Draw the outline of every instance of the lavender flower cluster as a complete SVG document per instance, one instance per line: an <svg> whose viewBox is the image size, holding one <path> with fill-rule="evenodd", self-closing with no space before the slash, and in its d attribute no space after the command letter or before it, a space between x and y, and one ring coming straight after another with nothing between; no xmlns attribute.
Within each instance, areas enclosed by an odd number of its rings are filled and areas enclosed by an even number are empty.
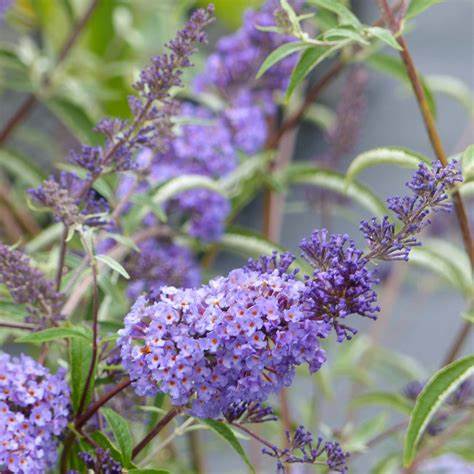
<svg viewBox="0 0 474 474"><path fill-rule="evenodd" d="M47 279L43 273L36 268L32 267L29 259L25 254L18 250L13 250L6 246L0 243L0 283L3 283L9 291L14 302L20 305L25 303L27 312L26 322L34 324L40 328L52 325L62 319L61 311L63 299L63 295L55 290L53 282Z"/></svg>
<svg viewBox="0 0 474 474"><path fill-rule="evenodd" d="M371 250L365 255L347 235L331 235L325 230L318 230L301 243L302 254L314 268L314 274L297 281L295 271L289 271L294 258L291 254L275 255L250 262L246 268L234 270L226 277L216 278L198 289L180 289L165 286L152 295L139 297L125 320L125 328L120 331L119 345L123 363L139 395L151 395L160 390L168 394L175 405L187 406L195 416L216 417L241 403L262 402L272 393L291 383L296 366L307 363L311 372L316 372L327 359L319 344L334 328L339 342L352 337L357 331L341 321L354 314L374 320L379 309L374 288L378 281L368 266L371 260L380 256ZM408 186L415 191L413 208L415 213L407 222L418 220L418 225L408 228L412 234L418 231L432 209L446 209L446 187L460 179L454 164L443 170L435 163L432 171L422 164ZM393 234L392 247L398 234ZM373 234L366 233L366 237L375 238Z"/></svg>
<svg viewBox="0 0 474 474"><path fill-rule="evenodd" d="M29 357L22 355L18 358L12 358L3 352L0 356L0 431L0 470L5 469L9 472L24 474L42 474L52 467L56 461L58 438L67 425L69 414L69 389L62 371L53 376L47 369Z"/></svg>
<svg viewBox="0 0 474 474"><path fill-rule="evenodd" d="M147 300L143 295L138 299L125 319L125 328L118 333L123 365L129 373L137 392L142 395L153 395L159 390L168 394L175 405L187 405L194 416L216 418L233 403L263 401L272 393L291 383L296 365L307 363L312 372L317 371L325 360L325 355L319 344L319 337L327 336L328 330L326 323L305 318L301 302L304 284L290 276L281 275L277 272L261 273L246 269L233 270L227 277L218 278L195 290L185 290L165 286L155 300Z"/></svg>
<svg viewBox="0 0 474 474"><path fill-rule="evenodd" d="M315 445L313 441L313 435L302 426L299 426L292 437L287 431L287 447L283 449L273 446L272 449L264 448L261 452L277 459L277 472L282 473L286 472L283 464L303 463L308 464L326 464L331 472L338 472L343 474L348 472L347 461L349 457L349 453L343 451L338 442L324 442L320 436Z"/></svg>

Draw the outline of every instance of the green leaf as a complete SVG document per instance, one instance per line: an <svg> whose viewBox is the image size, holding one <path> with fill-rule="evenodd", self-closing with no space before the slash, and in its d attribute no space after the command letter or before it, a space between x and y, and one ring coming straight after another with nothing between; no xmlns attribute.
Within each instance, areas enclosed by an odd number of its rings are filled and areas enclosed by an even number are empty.
<svg viewBox="0 0 474 474"><path fill-rule="evenodd" d="M474 180L474 145L469 145L466 149L462 154L461 161L462 168L462 172L463 176L466 181Z"/></svg>
<svg viewBox="0 0 474 474"><path fill-rule="evenodd" d="M63 227L63 223L55 223L44 229L42 231L26 244L25 248L28 253L34 253L40 250L44 247L49 245L53 243L59 239L62 233Z"/></svg>
<svg viewBox="0 0 474 474"><path fill-rule="evenodd" d="M390 454L381 459L371 470L371 474L400 474L400 466L401 462L399 453L390 453Z"/></svg>
<svg viewBox="0 0 474 474"><path fill-rule="evenodd" d="M433 5L437 4L442 2L444 0L411 0L405 16L406 19L411 19L418 15Z"/></svg>
<svg viewBox="0 0 474 474"><path fill-rule="evenodd" d="M162 206L169 200L181 193L192 189L201 188L211 190L225 196L225 192L220 185L219 182L205 176L189 174L190 175L182 175L172 179L161 185L153 196L149 206L151 206L154 213L158 207L159 213L165 215ZM142 213L146 214L148 206L144 206Z"/></svg>
<svg viewBox="0 0 474 474"><path fill-rule="evenodd" d="M130 474L170 474L170 471L161 469L132 469L127 471Z"/></svg>
<svg viewBox="0 0 474 474"><path fill-rule="evenodd" d="M474 324L474 309L472 309L467 311L462 314L463 319L464 319L469 322L473 324Z"/></svg>
<svg viewBox="0 0 474 474"><path fill-rule="evenodd" d="M70 24L68 20L67 14L64 9L64 5L59 2L52 2L48 0L36 0L29 3L35 9L36 17L40 23L39 33L42 35L42 43L46 45L46 49L55 54L57 54L60 49L65 42L68 34L68 28Z"/></svg>
<svg viewBox="0 0 474 474"><path fill-rule="evenodd" d="M350 198L375 215L380 216L386 215L387 211L385 206L381 200L367 187L356 181L348 183L344 175L335 171L319 168L311 164L302 162L290 165L285 172L284 180L289 184L302 184L318 186L323 188L328 189Z"/></svg>
<svg viewBox="0 0 474 474"><path fill-rule="evenodd" d="M325 31L321 36L323 40L330 41L335 41L344 39L348 39L352 41L357 42L364 45L370 45L369 41L357 31L350 27L337 27Z"/></svg>
<svg viewBox="0 0 474 474"><path fill-rule="evenodd" d="M14 317L22 319L27 316L27 312L25 306L15 303L7 301L0 301L0 315L9 318Z"/></svg>
<svg viewBox="0 0 474 474"><path fill-rule="evenodd" d="M410 414L412 409L412 404L403 396L395 393L383 392L373 392L355 397L350 404L357 407L367 405L372 406L379 405L392 408L404 414Z"/></svg>
<svg viewBox="0 0 474 474"><path fill-rule="evenodd" d="M391 350L387 350L383 348L376 348L375 361L383 366L387 366L387 372L393 377L397 372L409 381L416 380L423 380L427 378L427 372L417 359Z"/></svg>
<svg viewBox="0 0 474 474"><path fill-rule="evenodd" d="M374 26L375 27L368 27L366 30L368 33L393 48L397 50L402 50L401 46L398 43L396 39L388 29L383 28Z"/></svg>
<svg viewBox="0 0 474 474"><path fill-rule="evenodd" d="M269 54L264 61L260 67L257 73L256 78L260 78L264 73L274 65L288 56L294 53L303 49L308 48L308 44L303 42L291 42L283 44Z"/></svg>
<svg viewBox="0 0 474 474"><path fill-rule="evenodd" d="M123 462L127 468L130 463L132 458L133 440L131 432L129 427L129 423L120 415L110 408L104 407L101 411L105 418L113 434L122 455Z"/></svg>
<svg viewBox="0 0 474 474"><path fill-rule="evenodd" d="M90 145L96 145L100 144L101 140L99 135L93 131L95 125L85 111L77 105L65 99L59 98L55 98L45 102L46 106L58 117L60 121L64 123L79 140L80 142L84 142Z"/></svg>
<svg viewBox="0 0 474 474"><path fill-rule="evenodd" d="M337 0L309 0L309 3L314 4L319 7L330 11L334 13L339 17L339 21L341 25L350 25L357 29L361 28L362 25L358 19L350 10Z"/></svg>
<svg viewBox="0 0 474 474"><path fill-rule="evenodd" d="M468 257L459 247L447 241L440 239L426 239L421 247L416 247L411 250L409 262L412 264L419 265L432 271L447 281L455 288L465 295L468 296L473 294L473 279Z"/></svg>
<svg viewBox="0 0 474 474"><path fill-rule="evenodd" d="M0 167L5 170L17 179L31 187L36 187L41 183L42 179L41 173L31 164L31 160L23 157L16 152L8 151L4 149L0 151Z"/></svg>
<svg viewBox="0 0 474 474"><path fill-rule="evenodd" d="M392 164L408 168L416 169L420 163L424 162L430 165L430 160L426 157L420 154L405 148L397 147L384 147L382 148L377 148L361 153L353 159L346 173L346 180L351 181L364 170L377 165L386 164Z"/></svg>
<svg viewBox="0 0 474 474"><path fill-rule="evenodd" d="M285 96L285 100L288 101L291 97L296 88L305 78L318 64L331 55L347 43L347 42L341 42L341 45L337 45L332 47L327 47L315 46L304 51L301 55L291 74L288 87Z"/></svg>
<svg viewBox="0 0 474 474"><path fill-rule="evenodd" d="M234 228L234 230L223 235L220 241L220 245L224 248L237 253L245 257L252 257L257 258L261 255L271 255L273 251L282 251L283 248L272 242L258 235L238 229Z"/></svg>
<svg viewBox="0 0 474 474"><path fill-rule="evenodd" d="M16 339L16 342L21 343L31 343L38 344L58 339L67 338L79 338L87 340L90 340L90 337L83 328L76 328L72 327L68 328L64 327L56 327L52 328L49 328L41 331L26 335Z"/></svg>
<svg viewBox="0 0 474 474"><path fill-rule="evenodd" d="M91 434L91 438L104 449L110 451L112 458L120 462L122 461L122 457L120 452L116 446L116 445L112 443L108 437L103 433L99 431L95 431L95 432Z"/></svg>
<svg viewBox="0 0 474 474"><path fill-rule="evenodd" d="M417 399L411 415L405 439L403 460L405 468L410 466L416 454L417 445L430 421L438 409L449 396L460 384L474 373L474 354L460 359L452 363L435 373L425 386Z"/></svg>
<svg viewBox="0 0 474 474"><path fill-rule="evenodd" d="M386 425L387 416L384 412L378 415L359 426L350 437L348 442L344 444L344 449L351 451L364 451L368 442L383 431Z"/></svg>
<svg viewBox="0 0 474 474"><path fill-rule="evenodd" d="M399 80L411 89L411 84L404 65L401 59L396 57L382 54L375 54L366 59L367 64L375 70L386 74ZM435 118L437 114L437 109L434 97L425 79L418 73L430 110Z"/></svg>
<svg viewBox="0 0 474 474"><path fill-rule="evenodd" d="M444 75L430 75L425 77L429 88L435 93L441 93L447 95L460 103L466 110L473 119L474 117L474 97L472 92L468 86L460 79L452 76Z"/></svg>
<svg viewBox="0 0 474 474"><path fill-rule="evenodd" d="M129 237L121 234L110 233L106 233L104 237L114 240L122 245L127 248L135 250L136 252L140 252L139 248L135 243L132 238Z"/></svg>
<svg viewBox="0 0 474 474"><path fill-rule="evenodd" d="M130 276L121 264L114 259L108 255L97 255L96 254L95 259L102 262L115 271L127 279L130 279Z"/></svg>
<svg viewBox="0 0 474 474"><path fill-rule="evenodd" d="M285 252L284 248L266 239L260 235L249 230L235 227L231 227L227 233L223 235L219 243L223 248L246 258L250 257L257 258L263 255L271 255L274 251ZM305 273L312 273L311 267L303 259L297 258L293 266L301 268Z"/></svg>
<svg viewBox="0 0 474 474"><path fill-rule="evenodd" d="M231 445L232 447L242 459L251 471L252 473L256 472L254 468L251 464L243 448L235 435L231 429L225 424L219 421L211 419L202 419L201 421L214 431Z"/></svg>
<svg viewBox="0 0 474 474"><path fill-rule="evenodd" d="M319 104L312 104L307 110L304 117L304 120L308 120L325 131L329 130L334 126L336 119L336 115L334 111L328 107L322 104L318 103Z"/></svg>
<svg viewBox="0 0 474 474"><path fill-rule="evenodd" d="M78 410L81 398L86 382L88 375L92 357L92 344L82 338L72 338L69 346L69 360L71 379L71 399L75 413ZM95 378L95 374L93 374L90 383L85 405L87 406L90 402L92 393L94 388Z"/></svg>

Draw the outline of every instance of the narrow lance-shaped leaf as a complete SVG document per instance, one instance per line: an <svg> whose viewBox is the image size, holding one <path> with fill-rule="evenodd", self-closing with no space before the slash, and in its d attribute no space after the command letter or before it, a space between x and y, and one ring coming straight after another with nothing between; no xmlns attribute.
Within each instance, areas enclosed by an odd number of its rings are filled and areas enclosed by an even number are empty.
<svg viewBox="0 0 474 474"><path fill-rule="evenodd" d="M430 89L435 93L445 94L458 102L463 106L472 118L474 118L474 97L473 93L466 83L456 77L447 75L430 75L425 77L427 83Z"/></svg>
<svg viewBox="0 0 474 474"><path fill-rule="evenodd" d="M88 375L92 356L92 350L90 342L80 338L71 338L69 351L70 355L69 360L71 379L71 396L73 407L75 411L78 409L80 401ZM91 381L86 399L86 406L90 401L92 392L94 388L95 374L92 374Z"/></svg>
<svg viewBox="0 0 474 474"><path fill-rule="evenodd" d="M474 180L474 145L470 145L462 154L461 160L462 170L463 176L465 181L469 181Z"/></svg>
<svg viewBox="0 0 474 474"><path fill-rule="evenodd" d="M122 265L111 257L107 255L97 255L95 256L96 260L100 261L124 277L124 278L129 279L130 277L126 270L124 269Z"/></svg>
<svg viewBox="0 0 474 474"><path fill-rule="evenodd" d="M170 471L161 469L132 469L127 471L130 474L170 474Z"/></svg>
<svg viewBox="0 0 474 474"><path fill-rule="evenodd" d="M374 149L361 153L353 159L346 173L346 180L351 181L364 170L371 167L379 165L389 164L416 169L420 163L424 162L430 165L430 160L426 157L420 154L405 148L397 147L384 147Z"/></svg>
<svg viewBox="0 0 474 474"><path fill-rule="evenodd" d="M410 19L415 17L433 5L441 3L444 0L411 0L405 16L406 19Z"/></svg>
<svg viewBox="0 0 474 474"><path fill-rule="evenodd" d="M367 405L372 406L378 405L394 409L405 414L410 414L412 409L412 404L403 396L395 393L385 392L373 392L358 396L352 400L351 405L358 407Z"/></svg>
<svg viewBox="0 0 474 474"><path fill-rule="evenodd" d="M21 156L18 153L4 150L0 150L0 168L2 168L13 175L22 182L23 182L32 187L36 187L41 183L42 177L39 171L30 163L28 163L28 159Z"/></svg>
<svg viewBox="0 0 474 474"><path fill-rule="evenodd" d="M208 177L200 175L190 174L188 175L182 175L168 181L158 188L148 203L145 199L144 204L140 212L140 216L143 217L150 209L157 213L159 217L165 220L165 215L163 209L163 205L168 201L181 193L189 190L201 188L210 190L225 196L224 191L218 182Z"/></svg>
<svg viewBox="0 0 474 474"><path fill-rule="evenodd" d="M309 47L308 43L300 42L290 42L284 44L280 46L269 54L264 61L260 67L259 71L257 72L256 79L260 78L264 73L274 65L282 60L288 56L296 52Z"/></svg>
<svg viewBox="0 0 474 474"><path fill-rule="evenodd" d="M50 100L45 103L50 110L72 131L81 142L85 142L92 145L98 145L101 140L100 136L94 132L94 123L88 116L84 110L77 105L67 100L60 98L56 98Z"/></svg>
<svg viewBox="0 0 474 474"><path fill-rule="evenodd" d="M87 340L91 339L83 328L74 328L56 327L54 328L50 328L37 332L23 336L17 339L16 342L21 343L32 343L39 344L50 341L65 338L81 338Z"/></svg>
<svg viewBox="0 0 474 474"><path fill-rule="evenodd" d="M285 173L284 179L289 184L302 184L318 186L323 188L328 189L350 198L373 214L378 216L382 216L388 214L386 208L382 201L367 187L356 181L347 184L345 177L343 174L330 170L319 168L311 164L301 163L297 163L289 166Z"/></svg>
<svg viewBox="0 0 474 474"><path fill-rule="evenodd" d="M239 228L230 228L228 233L223 235L220 241L220 245L225 249L240 255L246 258L250 257L257 258L263 255L271 255L274 251L281 252L285 252L284 248L268 240L253 232ZM296 267L300 268L305 273L312 273L312 269L306 261L298 257L291 268Z"/></svg>
<svg viewBox="0 0 474 474"><path fill-rule="evenodd" d="M362 26L360 22L356 16L346 7L338 1L330 0L309 0L309 4L310 3L333 12L339 17L340 24L350 25L357 29Z"/></svg>
<svg viewBox="0 0 474 474"><path fill-rule="evenodd" d="M375 27L369 27L366 31L371 35L393 48L397 50L401 50L402 48L398 43L396 39L388 29L383 28L374 26Z"/></svg>
<svg viewBox="0 0 474 474"><path fill-rule="evenodd" d="M231 429L225 424L221 422L211 419L203 419L202 422L204 423L226 441L228 442L249 468L255 474L255 470L250 462L243 448L235 435Z"/></svg>
<svg viewBox="0 0 474 474"><path fill-rule="evenodd" d="M126 467L131 462L133 443L133 438L129 427L129 423L120 415L110 408L103 408L102 413L106 419L107 423L111 430L117 443L119 449L122 455L123 461Z"/></svg>
<svg viewBox="0 0 474 474"><path fill-rule="evenodd" d="M435 373L425 386L416 401L415 406L412 412L405 438L403 460L406 467L410 465L415 457L417 446L427 426L439 408L449 396L460 384L474 373L474 354L460 359L452 363Z"/></svg>
<svg viewBox="0 0 474 474"><path fill-rule="evenodd" d="M423 246L412 249L409 262L413 264L421 266L430 270L442 278L446 280L467 297L474 293L473 279L468 257L463 251L456 246L444 240L438 239L425 239Z"/></svg>
<svg viewBox="0 0 474 474"><path fill-rule="evenodd" d="M345 40L332 47L328 47L316 46L306 50L302 54L298 62L294 68L291 74L288 87L285 96L285 100L288 101L297 87L315 67L325 59L350 42L349 40Z"/></svg>

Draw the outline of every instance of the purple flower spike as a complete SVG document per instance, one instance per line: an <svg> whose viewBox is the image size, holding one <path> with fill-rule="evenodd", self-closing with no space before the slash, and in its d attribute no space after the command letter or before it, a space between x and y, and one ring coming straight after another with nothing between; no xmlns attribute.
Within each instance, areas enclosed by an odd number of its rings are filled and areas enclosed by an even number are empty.
<svg viewBox="0 0 474 474"><path fill-rule="evenodd" d="M6 286L16 304L25 304L28 314L26 322L34 324L41 328L49 326L62 319L61 311L63 300L63 295L55 290L54 283L46 278L44 274L39 270L31 266L29 258L23 253L17 250L13 250L6 246L0 243L0 282Z"/></svg>
<svg viewBox="0 0 474 474"><path fill-rule="evenodd" d="M376 314L381 309L376 305L377 296L373 288L378 282L373 273L367 269L368 260L364 257L362 251L357 249L354 242L346 235L336 234L331 235L324 229L315 231L309 240L305 239L300 244L304 257L316 268L312 278L307 278L305 293L303 299L305 312L312 315L314 319L324 322L335 329L339 343L345 339L350 339L357 331L343 324L339 321L353 314L376 320Z"/></svg>
<svg viewBox="0 0 474 474"><path fill-rule="evenodd" d="M324 442L320 436L315 444L313 442L313 435L302 426L299 426L292 435L288 432L286 433L287 439L287 446L284 450L274 446L272 450L265 448L261 452L277 459L277 473L286 472L284 468L284 464L292 464L296 463L307 464L313 464L320 461L321 456L325 455L327 467L332 471L344 474L348 472L347 461L350 455L342 450L341 446L336 442Z"/></svg>
<svg viewBox="0 0 474 474"><path fill-rule="evenodd" d="M429 217L432 212L451 210L451 205L448 201L448 188L463 180L456 161L452 161L444 168L439 161L434 161L431 168L422 162L410 181L406 185L414 193L410 196L398 197L392 197L387 200L388 206L401 222L401 227L398 231L386 215L381 221L373 218L369 221L361 221L360 229L367 241L370 249L366 258L384 260L408 260L411 248L420 244L415 237L430 221Z"/></svg>

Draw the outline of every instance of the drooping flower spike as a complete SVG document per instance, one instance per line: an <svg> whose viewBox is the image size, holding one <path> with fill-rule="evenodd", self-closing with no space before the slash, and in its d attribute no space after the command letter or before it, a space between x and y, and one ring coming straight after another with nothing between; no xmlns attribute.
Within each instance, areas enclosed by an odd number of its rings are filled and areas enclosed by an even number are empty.
<svg viewBox="0 0 474 474"><path fill-rule="evenodd" d="M41 328L53 325L63 318L61 311L63 300L63 295L55 290L54 283L50 280L38 269L32 266L30 260L25 254L18 250L14 250L0 243L0 283L3 283L9 291L14 302L19 305L25 304L28 315L25 321Z"/></svg>

